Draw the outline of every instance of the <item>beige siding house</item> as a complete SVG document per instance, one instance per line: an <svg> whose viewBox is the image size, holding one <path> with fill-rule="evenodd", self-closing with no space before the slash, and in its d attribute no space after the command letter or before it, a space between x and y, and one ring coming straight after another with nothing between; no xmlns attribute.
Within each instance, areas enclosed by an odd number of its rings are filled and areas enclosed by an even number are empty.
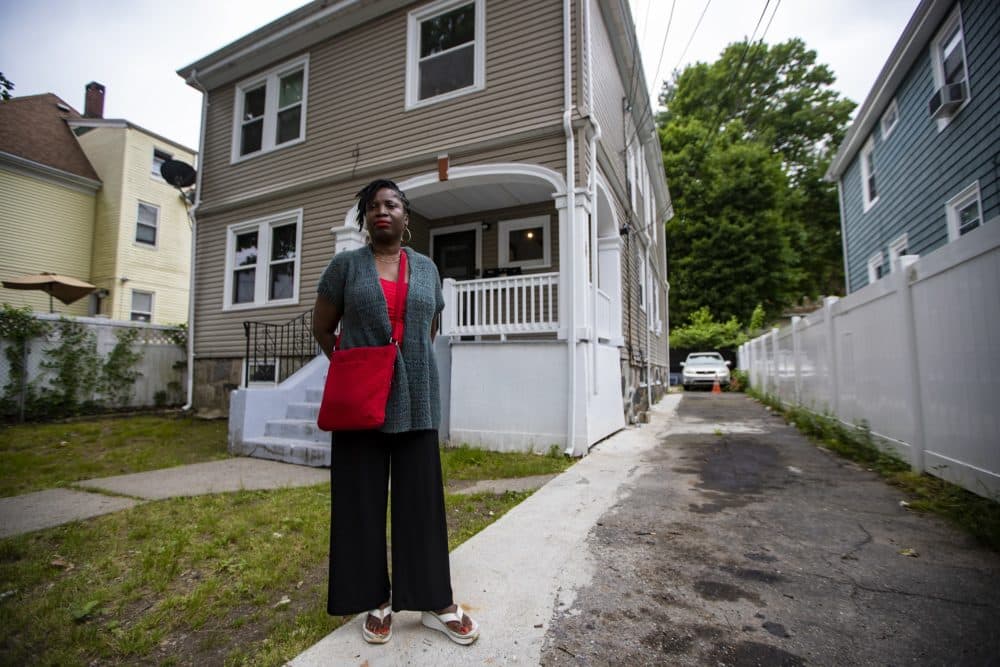
<svg viewBox="0 0 1000 667"><path fill-rule="evenodd" d="M643 414L665 389L668 377L666 252L663 225L672 212L641 64L633 62L637 40L626 0L550 0L543 2L488 0L391 1L383 0L315 1L177 72L204 94L202 148L196 209L192 398L197 409L230 411L231 448L253 455L328 464L329 437L311 428L325 367L308 338L308 320L319 276L334 253L365 243L354 222L355 193L370 179L387 176L399 183L413 205L411 246L434 259L443 278L446 306L437 349L445 411L442 438L496 449L547 450L553 445L576 455Z"/></svg>

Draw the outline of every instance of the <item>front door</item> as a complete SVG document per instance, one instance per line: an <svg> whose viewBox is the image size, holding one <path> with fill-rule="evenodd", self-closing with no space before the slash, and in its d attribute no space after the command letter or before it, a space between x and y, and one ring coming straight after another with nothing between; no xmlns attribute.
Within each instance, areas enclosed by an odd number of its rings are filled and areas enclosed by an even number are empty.
<svg viewBox="0 0 1000 667"><path fill-rule="evenodd" d="M469 280L477 277L476 257L477 231L473 229L435 234L433 238L433 260L437 266L441 279L452 278L456 280Z"/></svg>

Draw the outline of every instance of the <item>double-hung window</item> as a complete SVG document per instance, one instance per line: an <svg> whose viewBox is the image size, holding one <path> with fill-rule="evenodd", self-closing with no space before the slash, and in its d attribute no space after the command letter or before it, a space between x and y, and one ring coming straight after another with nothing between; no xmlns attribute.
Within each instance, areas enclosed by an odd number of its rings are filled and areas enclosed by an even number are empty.
<svg viewBox="0 0 1000 667"><path fill-rule="evenodd" d="M154 149L151 169L151 173L154 177L162 180L161 168L164 162L172 159L172 155L165 151L158 149Z"/></svg>
<svg viewBox="0 0 1000 667"><path fill-rule="evenodd" d="M899 258L909 253L908 244L908 233L903 233L888 244L889 256L890 272L896 272L899 268Z"/></svg>
<svg viewBox="0 0 1000 667"><path fill-rule="evenodd" d="M869 258L867 264L867 271L869 284L876 282L884 276L884 259L882 251L878 251Z"/></svg>
<svg viewBox="0 0 1000 667"><path fill-rule="evenodd" d="M256 307L297 304L300 269L300 257L302 212L298 210L265 218L232 225L228 227L224 306L226 310Z"/></svg>
<svg viewBox="0 0 1000 667"><path fill-rule="evenodd" d="M234 111L235 115L232 142L232 158L234 162L247 157L271 151L304 140L305 132L308 72L308 57L304 56L253 78L242 82L236 86Z"/></svg>
<svg viewBox="0 0 1000 667"><path fill-rule="evenodd" d="M946 211L949 240L952 241L980 226L983 220L979 186L977 180L946 203Z"/></svg>
<svg viewBox="0 0 1000 667"><path fill-rule="evenodd" d="M881 117L881 129L883 141L889 136L899 120L899 113L897 101L894 97L888 107Z"/></svg>
<svg viewBox="0 0 1000 667"><path fill-rule="evenodd" d="M139 202L137 212L137 219L135 237L135 243L155 247L157 244L159 208L151 204Z"/></svg>
<svg viewBox="0 0 1000 667"><path fill-rule="evenodd" d="M938 118L938 129L940 130L947 126L951 118L966 105L971 98L971 91L969 83L960 5L956 3L955 7L931 43L931 59L935 89L947 89L947 100L961 100L960 105L946 116ZM952 84L962 84L956 87Z"/></svg>
<svg viewBox="0 0 1000 667"><path fill-rule="evenodd" d="M413 108L483 89L485 85L485 0L440 0L408 13L406 89L406 108Z"/></svg>
<svg viewBox="0 0 1000 667"><path fill-rule="evenodd" d="M130 321L151 322L153 311L153 292L131 290L131 302Z"/></svg>
<svg viewBox="0 0 1000 667"><path fill-rule="evenodd" d="M864 211L868 211L878 200L878 192L876 182L876 170L874 156L874 138L870 138L861 152L861 171L862 177L863 205Z"/></svg>

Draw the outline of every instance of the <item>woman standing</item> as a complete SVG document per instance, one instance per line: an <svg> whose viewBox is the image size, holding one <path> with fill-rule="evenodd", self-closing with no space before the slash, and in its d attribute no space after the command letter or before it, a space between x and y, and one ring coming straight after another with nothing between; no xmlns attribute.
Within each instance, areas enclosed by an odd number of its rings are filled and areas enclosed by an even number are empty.
<svg viewBox="0 0 1000 667"><path fill-rule="evenodd" d="M332 502L328 614L347 615L369 610L362 634L368 643L386 643L391 637L391 611L420 610L424 625L440 631L458 644L470 644L478 638L478 624L453 602L438 437L440 406L437 370L432 347L437 318L444 306L437 269L429 258L401 245L409 235L409 201L392 180L375 180L358 193L358 228L367 227L370 245L335 255L321 278L313 314L313 334L328 357L336 344L335 329L341 324L340 348L384 345L391 334L392 322L402 317L405 328L393 375L384 424L379 430L335 432L332 438ZM390 471L392 510L392 583L390 588L386 551L386 510ZM396 280L409 285L403 314L395 312ZM406 273L400 277L400 254L406 253Z"/></svg>

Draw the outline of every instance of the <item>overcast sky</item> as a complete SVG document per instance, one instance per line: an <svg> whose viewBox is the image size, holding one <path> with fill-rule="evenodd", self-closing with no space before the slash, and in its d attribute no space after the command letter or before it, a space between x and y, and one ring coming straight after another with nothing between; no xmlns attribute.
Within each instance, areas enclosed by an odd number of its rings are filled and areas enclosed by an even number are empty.
<svg viewBox="0 0 1000 667"><path fill-rule="evenodd" d="M95 80L107 86L105 109L106 118L123 118L192 148L198 148L201 96L176 76L175 71L303 4L302 0L158 0L36 0L32 1L0 0L0 71L16 85L14 96L53 92L82 113L85 83ZM693 61L713 61L726 44L751 36L765 6L766 10L757 38L770 21L764 40L772 44L798 35L837 74L836 90L860 104L920 0L708 0L629 0L641 43L644 66L651 94L660 87L652 79L659 68L659 81L669 77L674 68ZM674 11L668 32L668 18L673 5ZM707 4L700 27L694 29Z"/></svg>

